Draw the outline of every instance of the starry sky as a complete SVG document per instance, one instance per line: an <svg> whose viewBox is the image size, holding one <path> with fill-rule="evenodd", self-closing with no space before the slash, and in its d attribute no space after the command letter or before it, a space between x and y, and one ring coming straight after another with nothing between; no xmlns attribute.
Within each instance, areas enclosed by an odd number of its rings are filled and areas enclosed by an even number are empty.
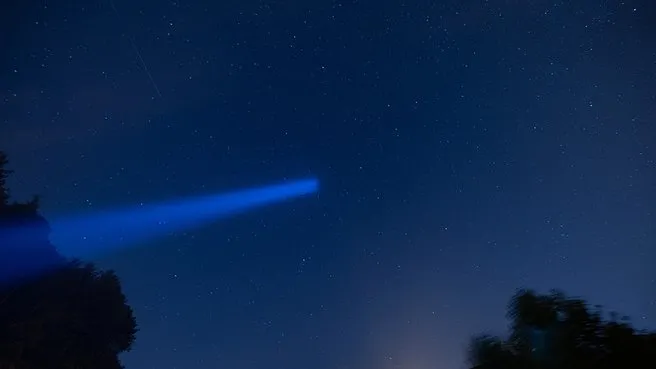
<svg viewBox="0 0 656 369"><path fill-rule="evenodd" d="M132 352L122 357L127 369L304 369L394 369L463 368L467 339L480 332L503 333L505 305L517 287L557 288L631 316L639 328L656 327L656 128L656 5L650 1L443 0L393 1L144 0L50 1L9 1L0 13L0 149L7 151L16 173L11 182L16 200L40 193L46 217L256 186L289 178L315 176L321 180L320 193L251 212L110 254L95 261L118 272L141 329Z"/></svg>

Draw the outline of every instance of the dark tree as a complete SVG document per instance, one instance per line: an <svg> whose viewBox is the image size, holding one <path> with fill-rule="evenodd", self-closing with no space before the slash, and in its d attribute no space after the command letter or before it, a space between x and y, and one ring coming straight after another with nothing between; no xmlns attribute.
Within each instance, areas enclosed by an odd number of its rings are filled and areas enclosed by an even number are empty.
<svg viewBox="0 0 656 369"><path fill-rule="evenodd" d="M122 368L117 355L130 349L137 330L136 321L121 289L120 281L112 271L100 271L91 264L63 258L49 240L49 229L47 221L40 215L38 198L25 203L10 203L6 183L8 173L6 156L0 152L0 369L113 369Z"/></svg>
<svg viewBox="0 0 656 369"><path fill-rule="evenodd" d="M541 295L529 290L521 290L511 299L507 315L511 323L508 339L483 335L474 338L470 345L469 357L472 368L483 369L610 369L656 368L656 333L639 331L633 328L628 322L628 318L618 319L615 313L605 320L600 306L590 307L584 300L566 297L563 293L555 291L546 295Z"/></svg>
<svg viewBox="0 0 656 369"><path fill-rule="evenodd" d="M7 155L3 152L0 151L0 208L8 205L9 200L9 196L8 189L6 183L7 178L11 173L11 171L7 169L8 161Z"/></svg>

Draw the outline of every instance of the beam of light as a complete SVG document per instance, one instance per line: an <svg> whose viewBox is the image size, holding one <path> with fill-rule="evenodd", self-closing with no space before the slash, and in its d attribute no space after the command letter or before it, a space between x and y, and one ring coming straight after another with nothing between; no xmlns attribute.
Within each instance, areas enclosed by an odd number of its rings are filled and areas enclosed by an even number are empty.
<svg viewBox="0 0 656 369"><path fill-rule="evenodd" d="M318 182L315 178L249 189L229 193L189 198L168 202L142 205L79 216L67 217L51 222L52 233L51 238L52 242L64 256L78 258L95 257L116 249L151 240L175 232L197 227L217 219L244 212L251 209L314 193L318 190Z"/></svg>

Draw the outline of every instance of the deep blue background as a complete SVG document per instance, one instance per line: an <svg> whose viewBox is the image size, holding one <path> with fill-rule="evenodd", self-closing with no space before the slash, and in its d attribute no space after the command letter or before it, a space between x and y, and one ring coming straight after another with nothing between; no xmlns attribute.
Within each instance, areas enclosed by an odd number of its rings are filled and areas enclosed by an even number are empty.
<svg viewBox="0 0 656 369"><path fill-rule="evenodd" d="M107 0L55 2L16 2L1 12L0 105L0 148L8 151L17 172L11 184L18 199L41 193L45 215L52 218L68 213L240 188L300 177L317 176L322 184L320 195L269 208L122 252L98 262L119 272L141 328L134 350L124 357L128 369L205 368L265 369L460 368L467 337L482 331L502 332L506 302L517 287L560 288L631 316L638 327L656 327L655 224L656 12L651 1L487 1L152 1L114 1L117 15ZM156 91L131 44L132 38L162 96Z"/></svg>

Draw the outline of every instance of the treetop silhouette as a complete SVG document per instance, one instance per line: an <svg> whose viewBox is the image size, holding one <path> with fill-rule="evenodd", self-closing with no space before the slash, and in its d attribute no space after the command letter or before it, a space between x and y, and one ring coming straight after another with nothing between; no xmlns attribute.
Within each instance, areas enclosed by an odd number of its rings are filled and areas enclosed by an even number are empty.
<svg viewBox="0 0 656 369"><path fill-rule="evenodd" d="M0 369L70 368L109 369L122 368L118 357L120 353L130 350L137 331L136 321L123 293L118 277L111 271L100 271L92 264L63 258L49 240L50 229L45 218L39 214L39 197L25 203L11 202L7 185L9 173L7 156L0 151Z"/></svg>
<svg viewBox="0 0 656 369"><path fill-rule="evenodd" d="M557 291L542 295L530 290L520 290L514 295L509 304L507 316L511 323L508 339L487 335L480 335L474 338L470 344L469 359L473 368L482 369L532 369L550 368L567 369L607 369L656 368L656 333L637 330L631 326L627 318L618 319L618 314L612 314L606 320L600 306L590 307L588 303L582 299L567 297L564 293Z"/></svg>

